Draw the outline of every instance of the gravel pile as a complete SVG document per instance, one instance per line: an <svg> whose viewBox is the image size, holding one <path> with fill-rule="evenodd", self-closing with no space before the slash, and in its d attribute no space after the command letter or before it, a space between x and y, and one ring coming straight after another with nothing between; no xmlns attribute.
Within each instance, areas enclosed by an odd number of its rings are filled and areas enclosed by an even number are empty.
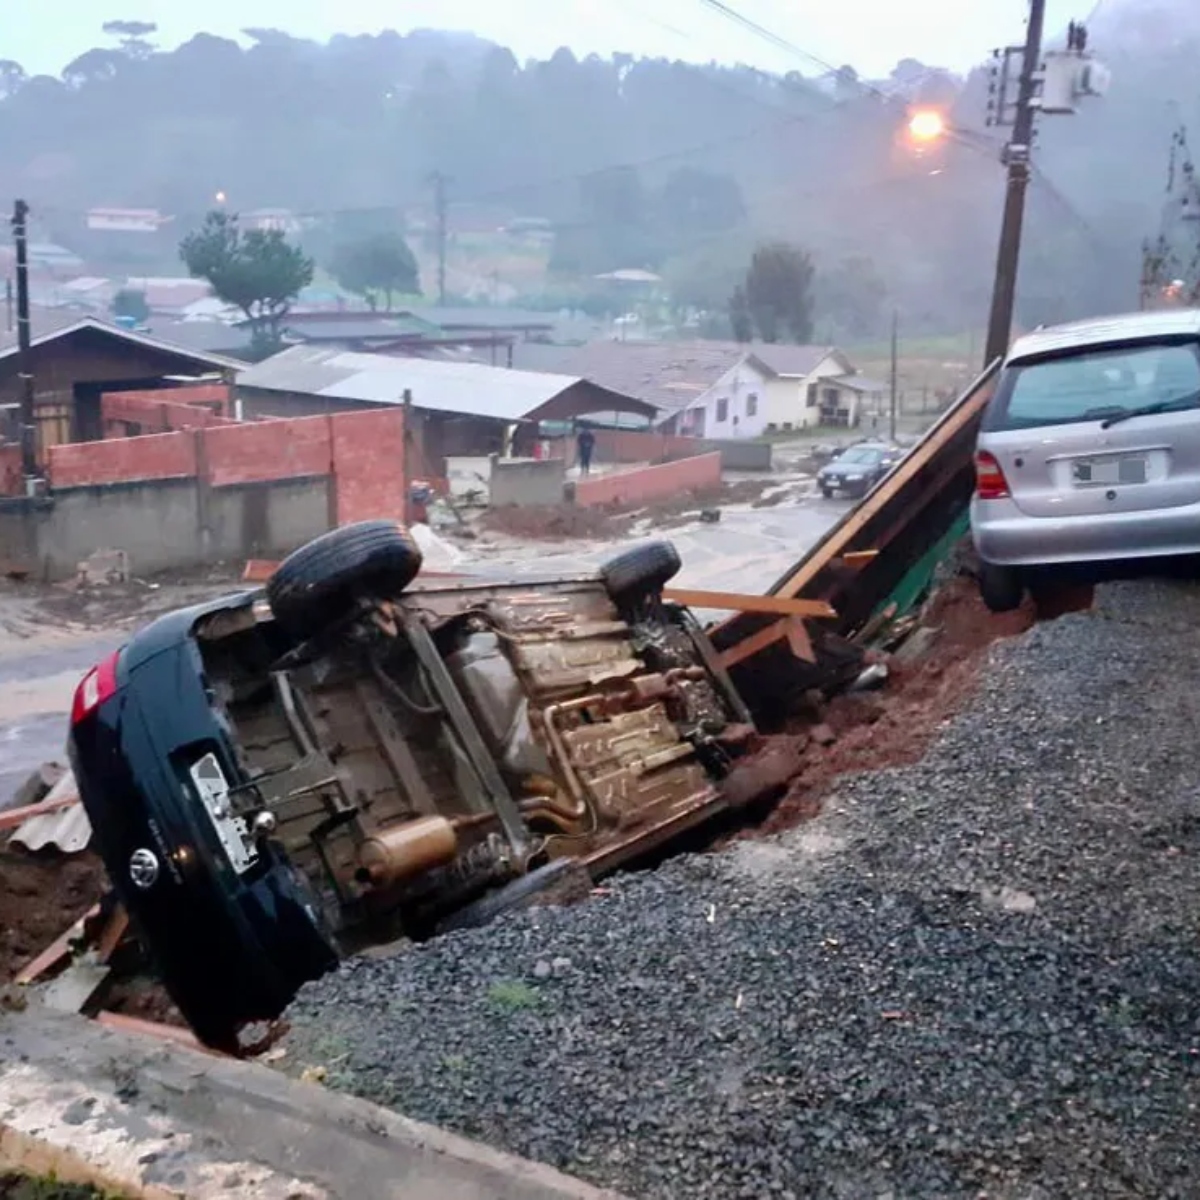
<svg viewBox="0 0 1200 1200"><path fill-rule="evenodd" d="M1095 612L1065 617L995 648L980 693L918 766L846 779L820 819L775 841L739 844L724 854L676 860L655 873L612 880L610 895L569 910L531 912L385 960L358 960L303 992L293 1008L287 1067L324 1066L330 1084L639 1197L1006 1197L1193 1197L1200 1193L1197 1104L1200 1100L1200 771L1197 766L1200 591L1142 584L1101 589Z"/></svg>

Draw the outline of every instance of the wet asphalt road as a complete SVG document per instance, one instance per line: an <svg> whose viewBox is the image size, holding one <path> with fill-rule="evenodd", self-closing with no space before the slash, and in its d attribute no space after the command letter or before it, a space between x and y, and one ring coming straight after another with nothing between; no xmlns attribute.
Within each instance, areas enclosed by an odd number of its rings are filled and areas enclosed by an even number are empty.
<svg viewBox="0 0 1200 1200"><path fill-rule="evenodd" d="M676 544L684 564L677 585L749 593L765 591L848 509L845 502L803 499L798 502L756 509L745 506L725 507L717 524L698 524L657 533L652 530L618 543L598 543L581 551L578 547L555 551L548 545L524 545L519 554L473 557L469 548L462 570L519 578L591 571L618 552L637 542L665 536ZM0 623L0 809L8 805L16 787L44 761L63 761L69 709L75 686L90 667L119 646L128 634L72 633L27 624L28 613L22 612L21 634ZM702 619L720 619L725 613L697 611Z"/></svg>
<svg viewBox="0 0 1200 1200"><path fill-rule="evenodd" d="M39 645L36 649L24 650L18 641L0 642L0 810L9 804L14 791L32 771L46 761L64 761L67 718L74 689L82 675L99 660L117 648L123 638L115 634L72 638L54 646Z"/></svg>

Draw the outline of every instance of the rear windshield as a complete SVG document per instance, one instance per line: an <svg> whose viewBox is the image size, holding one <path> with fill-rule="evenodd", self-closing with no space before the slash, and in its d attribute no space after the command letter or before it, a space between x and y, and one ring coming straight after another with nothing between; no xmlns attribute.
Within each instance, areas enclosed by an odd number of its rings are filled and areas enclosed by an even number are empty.
<svg viewBox="0 0 1200 1200"><path fill-rule="evenodd" d="M1009 367L1005 371L983 424L987 430L1018 429L1102 419L1157 403L1175 409L1200 406L1200 348L1194 343L1140 346L1095 351Z"/></svg>
<svg viewBox="0 0 1200 1200"><path fill-rule="evenodd" d="M856 447L852 447L843 452L835 461L840 464L875 464L883 457L883 450Z"/></svg>

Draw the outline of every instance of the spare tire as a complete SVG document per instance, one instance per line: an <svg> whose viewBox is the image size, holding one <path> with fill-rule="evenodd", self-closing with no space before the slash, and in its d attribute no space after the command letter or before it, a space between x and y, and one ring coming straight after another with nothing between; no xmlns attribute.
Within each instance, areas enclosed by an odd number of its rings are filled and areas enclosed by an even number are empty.
<svg viewBox="0 0 1200 1200"><path fill-rule="evenodd" d="M681 559L673 543L666 541L656 541L637 546L615 557L601 568L601 577L611 598L618 603L635 601L660 592L681 568Z"/></svg>
<svg viewBox="0 0 1200 1200"><path fill-rule="evenodd" d="M373 520L343 526L311 541L286 558L266 584L266 594L276 619L292 635L304 639L351 613L359 598L384 598L400 593L417 575L423 562L421 551L404 526L395 521Z"/></svg>

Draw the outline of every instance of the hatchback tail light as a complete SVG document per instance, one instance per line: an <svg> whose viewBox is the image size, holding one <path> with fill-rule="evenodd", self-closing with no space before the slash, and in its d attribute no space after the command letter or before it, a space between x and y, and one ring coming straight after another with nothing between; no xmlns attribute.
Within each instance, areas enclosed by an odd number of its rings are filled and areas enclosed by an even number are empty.
<svg viewBox="0 0 1200 1200"><path fill-rule="evenodd" d="M1009 497L1010 491L1006 478L998 461L990 452L980 451L975 456L976 486L976 496L982 500L996 500Z"/></svg>
<svg viewBox="0 0 1200 1200"><path fill-rule="evenodd" d="M106 658L87 672L76 689L72 705L71 720L73 726L89 716L117 692L117 666L120 652L118 651Z"/></svg>

